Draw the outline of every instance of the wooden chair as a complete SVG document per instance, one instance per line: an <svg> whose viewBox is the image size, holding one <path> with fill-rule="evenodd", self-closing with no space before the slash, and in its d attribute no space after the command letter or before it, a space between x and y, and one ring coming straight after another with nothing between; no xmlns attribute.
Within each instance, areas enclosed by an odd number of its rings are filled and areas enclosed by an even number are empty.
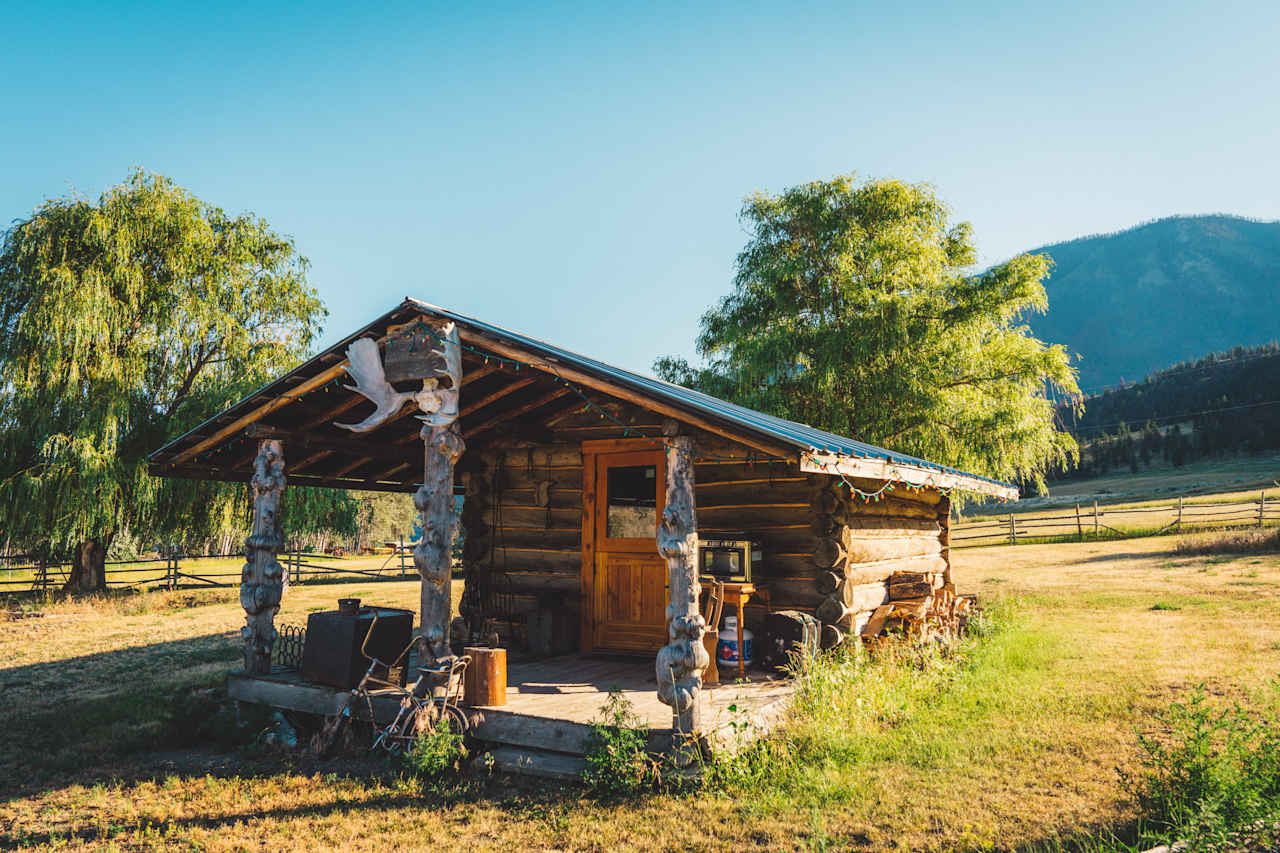
<svg viewBox="0 0 1280 853"><path fill-rule="evenodd" d="M704 670L702 683L710 685L719 683L716 653L719 627L724 605L724 583L720 580L709 580L702 583L705 594L702 610L702 614L706 624L706 632L703 638L704 646L710 655L710 663Z"/></svg>

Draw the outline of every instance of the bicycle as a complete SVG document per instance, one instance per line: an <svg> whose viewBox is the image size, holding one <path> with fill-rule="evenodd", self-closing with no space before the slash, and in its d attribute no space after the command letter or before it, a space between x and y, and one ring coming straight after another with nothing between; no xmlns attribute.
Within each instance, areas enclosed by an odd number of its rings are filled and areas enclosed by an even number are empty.
<svg viewBox="0 0 1280 853"><path fill-rule="evenodd" d="M462 697L465 671L470 662L468 655L441 658L434 666L416 667L418 675L411 687L404 687L377 675L384 670L389 678L392 670L408 660L416 641L411 641L394 661L387 665L368 653L367 647L377 625L379 614L375 611L373 620L361 646L361 654L370 664L337 716L327 723L312 744L313 752L324 757L349 729L355 703L364 702L374 733L371 751L380 747L393 754L410 747L418 736L443 724L450 733L464 737L470 728L468 718L459 706ZM400 694L400 708L387 726L378 727L374 706L375 697L390 694Z"/></svg>

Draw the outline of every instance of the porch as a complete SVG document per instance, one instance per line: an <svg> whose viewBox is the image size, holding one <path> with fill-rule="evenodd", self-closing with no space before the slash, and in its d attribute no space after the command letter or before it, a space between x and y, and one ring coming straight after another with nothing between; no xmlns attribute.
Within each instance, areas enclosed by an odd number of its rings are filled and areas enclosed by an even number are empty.
<svg viewBox="0 0 1280 853"><path fill-rule="evenodd" d="M497 770L554 778L577 779L582 769L589 733L611 691L618 691L628 700L636 716L649 727L651 752L659 754L671 749L673 716L670 707L659 702L653 660L646 657L570 655L512 664L508 668L506 705L466 708L476 737L493 756ZM728 755L770 732L780 723L794 695L794 683L784 678L749 672L746 679L735 681L729 675L718 685L705 685L698 696L704 740L713 751ZM227 685L231 698L318 715L334 715L345 705L348 691L302 681L297 669L275 667L270 675L232 674ZM375 703L375 714L394 715L399 699L388 695L382 704Z"/></svg>

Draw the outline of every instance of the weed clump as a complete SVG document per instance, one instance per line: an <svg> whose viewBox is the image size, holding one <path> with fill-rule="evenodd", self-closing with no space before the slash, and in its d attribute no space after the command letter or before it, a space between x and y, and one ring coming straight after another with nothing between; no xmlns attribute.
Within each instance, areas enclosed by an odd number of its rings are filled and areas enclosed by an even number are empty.
<svg viewBox="0 0 1280 853"><path fill-rule="evenodd" d="M425 728L414 740L411 747L403 753L402 761L405 769L411 776L426 781L437 779L448 772L459 770L468 753L462 734L453 732L446 725L438 725L434 727Z"/></svg>
<svg viewBox="0 0 1280 853"><path fill-rule="evenodd" d="M610 692L597 720L593 724L586 744L585 757L586 766L582 773L582 780L596 795L605 798L631 796L656 787L661 781L660 766L647 754L648 726L636 713L631 703L620 690Z"/></svg>
<svg viewBox="0 0 1280 853"><path fill-rule="evenodd" d="M1181 841L1195 849L1245 846L1250 849L1280 841L1280 679L1274 679L1249 708L1238 702L1223 710L1210 705L1203 684L1184 702L1174 702L1159 718L1165 730L1159 735L1140 733L1141 763L1138 772L1121 777L1137 801L1144 824L1159 837L1172 841Z"/></svg>

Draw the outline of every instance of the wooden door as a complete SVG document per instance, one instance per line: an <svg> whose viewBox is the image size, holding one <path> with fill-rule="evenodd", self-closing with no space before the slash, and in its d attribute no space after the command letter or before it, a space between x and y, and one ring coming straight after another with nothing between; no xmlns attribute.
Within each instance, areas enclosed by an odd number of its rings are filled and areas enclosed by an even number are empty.
<svg viewBox="0 0 1280 853"><path fill-rule="evenodd" d="M600 651L653 652L665 645L665 611L667 603L667 563L657 554L656 533L665 495L665 456L659 448L629 450L630 442L604 445L601 452L592 453L584 446L584 464L590 460L593 478L594 511L584 514L584 542L592 541L592 555L590 647Z"/></svg>

